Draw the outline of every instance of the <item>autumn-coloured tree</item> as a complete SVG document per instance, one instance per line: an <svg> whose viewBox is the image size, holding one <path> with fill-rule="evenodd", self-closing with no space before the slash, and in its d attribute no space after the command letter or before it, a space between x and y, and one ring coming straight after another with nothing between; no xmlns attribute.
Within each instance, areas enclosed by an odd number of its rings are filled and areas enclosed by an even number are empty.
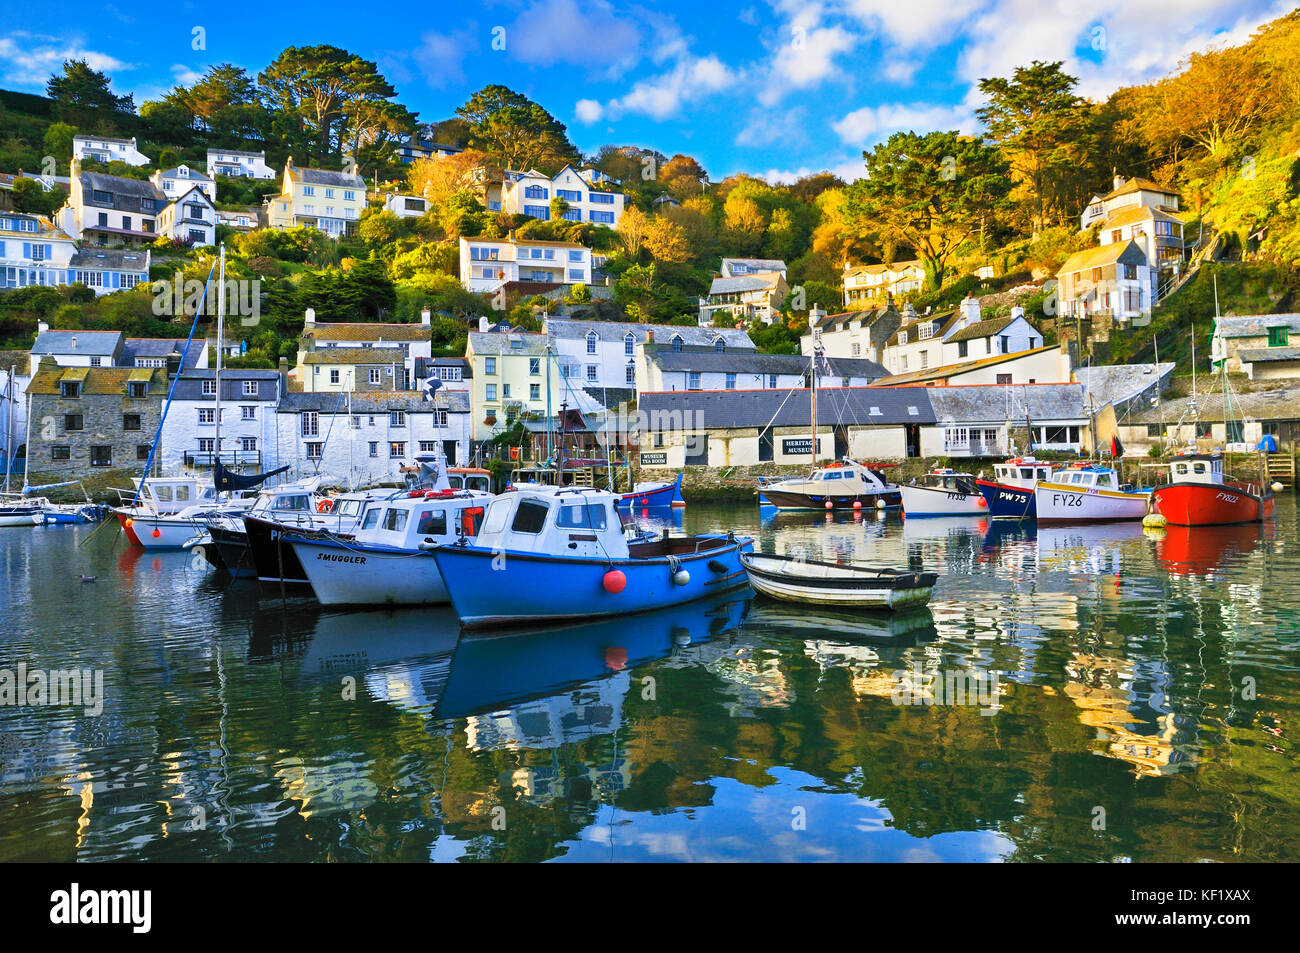
<svg viewBox="0 0 1300 953"><path fill-rule="evenodd" d="M684 229L670 218L657 216L650 219L647 226L644 242L644 246L657 261L678 263L687 261L690 256L690 250Z"/></svg>

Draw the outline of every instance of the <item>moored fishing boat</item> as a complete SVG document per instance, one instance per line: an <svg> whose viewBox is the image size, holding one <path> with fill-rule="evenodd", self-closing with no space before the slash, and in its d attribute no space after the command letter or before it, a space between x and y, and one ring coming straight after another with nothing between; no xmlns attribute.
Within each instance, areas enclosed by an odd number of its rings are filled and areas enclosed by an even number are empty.
<svg viewBox="0 0 1300 953"><path fill-rule="evenodd" d="M785 555L746 553L741 558L753 588L764 595L790 602L847 607L889 609L922 606L929 602L938 573L900 570L867 566L855 563L835 563L800 559Z"/></svg>
<svg viewBox="0 0 1300 953"><path fill-rule="evenodd" d="M0 527L9 526L25 526L40 525L45 522L45 516L39 501L31 500L13 499L0 503Z"/></svg>
<svg viewBox="0 0 1300 953"><path fill-rule="evenodd" d="M434 546L476 536L483 519L485 507L493 496L475 491L447 490L429 491L416 498L406 494L369 507L362 522L350 538L323 531L305 533L289 528L278 529L281 539L291 547L316 596L323 605L410 605L447 603L447 591L431 551Z"/></svg>
<svg viewBox="0 0 1300 953"><path fill-rule="evenodd" d="M1152 490L1131 488L1120 484L1117 471L1113 468L1092 464L1085 464L1059 470L1049 481L1040 481L1034 489L1036 517L1039 523L1140 521L1149 511Z"/></svg>
<svg viewBox="0 0 1300 953"><path fill-rule="evenodd" d="M1054 469L1049 463L1036 460L1032 455L1008 460L994 466L994 480L977 479L976 485L987 504L988 514L992 519L1005 520L1033 519L1036 515L1034 488L1039 481L1051 479Z"/></svg>
<svg viewBox="0 0 1300 953"><path fill-rule="evenodd" d="M937 468L926 473L920 482L914 482L900 486L901 503L904 515L909 518L963 515L987 515L988 504L977 488L973 474L957 472L950 468Z"/></svg>
<svg viewBox="0 0 1300 953"><path fill-rule="evenodd" d="M882 473L851 460L846 460L815 469L807 479L791 479L762 485L761 498L780 509L820 510L825 509L866 509L901 506L900 488L886 480Z"/></svg>
<svg viewBox="0 0 1300 953"><path fill-rule="evenodd" d="M133 503L112 509L131 544L147 549L179 549L203 530L203 517L219 505L215 487L191 475L171 477L148 477L137 481L137 491L132 491Z"/></svg>
<svg viewBox="0 0 1300 953"><path fill-rule="evenodd" d="M493 499L474 545L463 539L432 551L462 625L472 628L513 623L549 623L567 619L625 615L677 605L747 586L747 578L738 556L752 548L752 539L719 534L627 540L617 508L618 494L589 488L569 487L545 491L522 488Z"/></svg>
<svg viewBox="0 0 1300 953"><path fill-rule="evenodd" d="M1224 525L1264 521L1275 513L1275 497L1271 490L1259 483L1236 480L1224 473L1222 455L1218 453L1196 453L1175 457L1170 464L1170 482L1156 488L1152 496L1154 508L1171 524L1182 526Z"/></svg>

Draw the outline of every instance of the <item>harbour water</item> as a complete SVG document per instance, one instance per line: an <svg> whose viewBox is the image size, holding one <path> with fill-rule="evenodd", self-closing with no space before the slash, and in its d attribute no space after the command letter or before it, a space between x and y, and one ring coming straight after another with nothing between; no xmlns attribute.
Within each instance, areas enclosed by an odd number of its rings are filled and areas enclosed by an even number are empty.
<svg viewBox="0 0 1300 953"><path fill-rule="evenodd" d="M926 860L1177 861L1300 860L1300 784L1294 740L1300 721L1300 535L1289 494L1270 525L1144 532L1139 524L1009 529L972 518L901 520L898 516L790 514L761 519L755 507L693 505L672 517L688 532L726 530L756 534L761 548L941 572L930 611L893 617L838 614L742 596L604 624L461 639L450 610L328 612L305 600L258 597L250 583L225 581L190 553L142 554L107 529L84 547L85 525L0 530L0 671L83 670L102 674L101 714L74 705L3 704L0 717L0 860L518 860Z"/></svg>

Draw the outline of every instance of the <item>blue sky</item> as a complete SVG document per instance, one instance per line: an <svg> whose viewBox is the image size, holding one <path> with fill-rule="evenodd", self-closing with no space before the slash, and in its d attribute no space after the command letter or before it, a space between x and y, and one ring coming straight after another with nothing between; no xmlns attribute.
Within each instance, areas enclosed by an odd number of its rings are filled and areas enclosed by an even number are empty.
<svg viewBox="0 0 1300 953"><path fill-rule="evenodd" d="M135 93L137 105L199 75L209 64L231 61L255 74L287 46L332 43L374 60L399 90L399 99L426 121L446 117L475 90L488 83L502 83L534 98L565 123L575 144L591 153L605 143L642 145L698 157L714 180L742 171L784 182L803 173L830 170L851 178L861 172L861 151L898 129L974 131L979 77L1005 74L1033 59L1064 60L1086 96L1103 97L1119 87L1160 77L1193 50L1245 40L1260 25L1294 8L1293 0L1047 0L765 0L718 4L676 1L645 3L604 0L489 0L485 3L374 7L336 0L264 7L263 19L245 7L226 15L217 4L142 0L118 8L81 0L26 9L19 29L0 28L0 86L39 93L65 57L83 57L113 77L115 91ZM206 49L194 50L194 27L203 27ZM294 27L293 9L309 10Z"/></svg>

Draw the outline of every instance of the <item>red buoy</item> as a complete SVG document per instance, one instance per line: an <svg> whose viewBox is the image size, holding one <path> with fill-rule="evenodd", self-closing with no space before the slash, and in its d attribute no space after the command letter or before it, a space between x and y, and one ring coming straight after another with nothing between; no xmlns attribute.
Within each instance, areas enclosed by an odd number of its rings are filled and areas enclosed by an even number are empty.
<svg viewBox="0 0 1300 953"><path fill-rule="evenodd" d="M986 499L981 495L977 500L977 506L981 508L985 508L988 504Z"/></svg>
<svg viewBox="0 0 1300 953"><path fill-rule="evenodd" d="M161 531L156 528L152 532L152 536L155 538L159 538L161 535Z"/></svg>
<svg viewBox="0 0 1300 953"><path fill-rule="evenodd" d="M603 578L603 586L607 592L614 594L618 594L622 592L626 585L626 576L622 571L615 569L608 570Z"/></svg>
<svg viewBox="0 0 1300 953"><path fill-rule="evenodd" d="M827 500L825 504L825 509L829 510L833 508L833 501Z"/></svg>

